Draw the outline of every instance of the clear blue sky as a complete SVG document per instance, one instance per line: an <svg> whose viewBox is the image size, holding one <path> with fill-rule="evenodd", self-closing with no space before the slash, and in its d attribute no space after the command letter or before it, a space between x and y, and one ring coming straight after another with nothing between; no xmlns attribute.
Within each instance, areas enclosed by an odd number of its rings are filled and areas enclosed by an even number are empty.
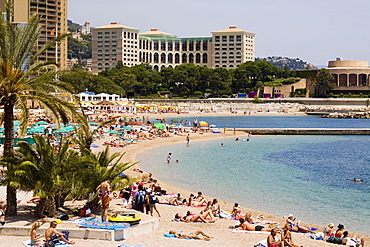
<svg viewBox="0 0 370 247"><path fill-rule="evenodd" d="M68 18L77 23L82 24L86 21L90 22L92 27L106 25L115 20L123 25L139 29L141 33L154 28L182 37L210 37L212 32L235 26L250 32L256 33L256 46L255 55L259 57L276 56L285 56L293 58L298 58L316 65L326 65L328 61L340 57L344 60L363 60L370 61L370 13L370 0L364 0L228 0L70 0Z"/></svg>

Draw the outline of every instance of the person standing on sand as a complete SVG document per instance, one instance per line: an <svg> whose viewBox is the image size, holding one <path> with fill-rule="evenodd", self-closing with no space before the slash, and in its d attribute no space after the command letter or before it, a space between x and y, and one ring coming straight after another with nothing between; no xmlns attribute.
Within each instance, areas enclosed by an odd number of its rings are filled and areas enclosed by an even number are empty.
<svg viewBox="0 0 370 247"><path fill-rule="evenodd" d="M186 138L187 143L189 146L190 138L190 134L188 134Z"/></svg>
<svg viewBox="0 0 370 247"><path fill-rule="evenodd" d="M223 133L225 133L227 128L228 127L224 126L223 131Z"/></svg>
<svg viewBox="0 0 370 247"><path fill-rule="evenodd" d="M108 178L106 180L99 185L96 189L98 191L98 195L101 199L101 200L102 213L101 218L104 223L107 219L108 212L110 200L110 184L111 180L112 179Z"/></svg>

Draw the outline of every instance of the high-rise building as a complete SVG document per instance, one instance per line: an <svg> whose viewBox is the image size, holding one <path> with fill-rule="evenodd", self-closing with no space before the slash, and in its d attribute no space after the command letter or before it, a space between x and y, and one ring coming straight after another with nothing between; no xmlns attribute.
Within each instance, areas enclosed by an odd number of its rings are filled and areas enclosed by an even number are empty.
<svg viewBox="0 0 370 247"><path fill-rule="evenodd" d="M154 70L160 70L165 67L174 67L181 64L190 63L201 66L206 66L210 68L215 68L220 67L230 69L235 68L247 61L254 61L254 52L255 34L233 27L223 30L212 32L212 37L178 38L177 36L163 32L158 29L152 29L149 31L141 33L136 29L124 26L116 22L92 29L92 69L93 73L98 73L103 70L114 68L118 61L122 61L123 65L128 66L133 66L142 63L147 63L151 65Z"/></svg>
<svg viewBox="0 0 370 247"><path fill-rule="evenodd" d="M42 31L38 41L38 47L43 46L46 42L51 40L56 37L56 35L67 33L68 26L67 19L67 0L14 0L14 23L23 23L27 22L31 14L38 13L41 17L40 24L42 27ZM55 61L62 69L67 68L67 39L64 39L55 46L46 51L39 59L41 61ZM0 9L4 12L7 0L0 0Z"/></svg>

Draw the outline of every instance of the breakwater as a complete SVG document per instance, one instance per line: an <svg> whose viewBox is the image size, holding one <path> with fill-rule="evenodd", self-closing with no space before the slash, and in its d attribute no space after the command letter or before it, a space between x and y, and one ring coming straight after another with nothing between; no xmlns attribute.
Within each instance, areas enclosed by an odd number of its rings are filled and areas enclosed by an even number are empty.
<svg viewBox="0 0 370 247"><path fill-rule="evenodd" d="M369 129L365 128L359 129L351 129L345 128L347 129L321 128L238 128L235 130L242 131L256 135L370 135L370 127Z"/></svg>

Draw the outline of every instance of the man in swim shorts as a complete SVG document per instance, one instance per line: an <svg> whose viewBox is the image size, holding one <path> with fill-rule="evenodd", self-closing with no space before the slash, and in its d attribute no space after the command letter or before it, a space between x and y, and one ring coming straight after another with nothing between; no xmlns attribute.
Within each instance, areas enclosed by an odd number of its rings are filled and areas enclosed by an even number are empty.
<svg viewBox="0 0 370 247"><path fill-rule="evenodd" d="M108 178L106 180L99 185L96 189L98 191L98 195L101 199L102 215L101 217L103 222L104 222L107 220L108 210L111 198L110 197L110 184L111 180L112 179Z"/></svg>
<svg viewBox="0 0 370 247"><path fill-rule="evenodd" d="M57 227L57 223L56 221L52 221L50 224L50 226L45 232L45 239L48 243L48 241L53 241L51 242L57 243L60 241L66 242L66 243L70 244L74 244L75 242L71 240L69 240L64 237L65 235L65 234L58 232L55 228Z"/></svg>
<svg viewBox="0 0 370 247"><path fill-rule="evenodd" d="M270 229L266 228L262 227L264 226L256 225L256 226L247 222L246 222L244 218L240 218L239 220L240 224L234 227L237 228L240 230L257 231L270 231Z"/></svg>
<svg viewBox="0 0 370 247"><path fill-rule="evenodd" d="M270 247L284 247L284 245L283 241L279 240L276 239L276 237L278 230L274 228L271 230L271 234L268 236L267 241L267 246Z"/></svg>

